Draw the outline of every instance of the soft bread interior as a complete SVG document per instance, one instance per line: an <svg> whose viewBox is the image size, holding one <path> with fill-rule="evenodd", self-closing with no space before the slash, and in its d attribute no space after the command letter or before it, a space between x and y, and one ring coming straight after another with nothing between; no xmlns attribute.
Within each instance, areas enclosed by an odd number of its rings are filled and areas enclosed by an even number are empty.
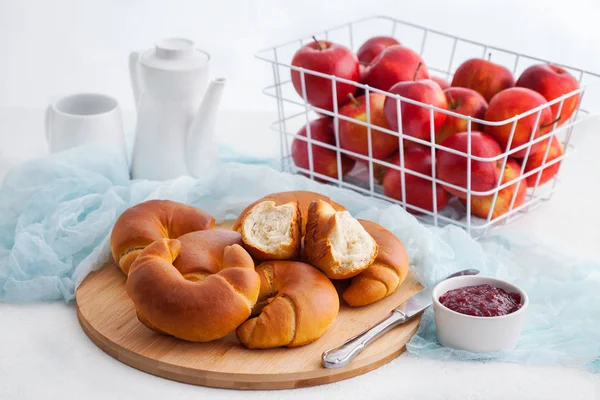
<svg viewBox="0 0 600 400"><path fill-rule="evenodd" d="M333 270L337 273L348 272L352 270L362 268L371 260L376 249L376 243L374 240L358 221L351 216L349 212L345 211L335 213L336 222L329 238L332 254L339 263L338 267Z"/></svg>
<svg viewBox="0 0 600 400"><path fill-rule="evenodd" d="M295 210L295 205L291 203L276 206L274 201L266 201L256 205L245 218L242 225L242 233L247 244L263 250L265 252L271 252L275 251L282 246L289 246L293 241L292 222L294 218Z"/></svg>

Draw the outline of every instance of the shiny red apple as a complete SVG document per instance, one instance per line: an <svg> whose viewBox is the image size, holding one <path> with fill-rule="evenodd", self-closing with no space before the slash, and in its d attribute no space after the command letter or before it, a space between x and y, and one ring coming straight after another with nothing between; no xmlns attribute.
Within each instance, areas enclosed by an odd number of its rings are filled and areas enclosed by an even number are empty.
<svg viewBox="0 0 600 400"><path fill-rule="evenodd" d="M291 65L357 82L359 81L359 65L358 60L351 50L341 45L328 41L319 40L309 43L300 48L295 54ZM333 99L332 82L329 78L319 77L306 72L305 74L306 98L307 102L315 107L333 111ZM357 88L352 84L337 82L336 87L337 101L338 107L348 101L348 94L354 94ZM301 72L292 70L291 75L293 85L298 95L303 96Z"/></svg>
<svg viewBox="0 0 600 400"><path fill-rule="evenodd" d="M430 79L437 83L440 87L443 91L444 90L450 87L450 83L446 80L437 76L431 76Z"/></svg>
<svg viewBox="0 0 600 400"><path fill-rule="evenodd" d="M515 82L512 74L510 70L503 66L484 59L469 59L459 66L454 74L451 86L470 88L480 93L488 103L499 92L503 90L514 86Z"/></svg>
<svg viewBox="0 0 600 400"><path fill-rule="evenodd" d="M314 143L311 147L312 151L313 167L313 171L336 179L338 178L338 174L337 155L335 150L329 149ZM335 135L333 125L333 121L330 117L325 117L314 120L309 123L311 136L313 140L334 146L336 145ZM310 170L308 146L308 142L295 138L292 143L291 152L292 158L297 166L305 169ZM342 176L348 173L353 167L356 162L342 153L341 156L341 172ZM305 126L296 134L303 137L307 137L307 126ZM320 181L323 179L314 178Z"/></svg>
<svg viewBox="0 0 600 400"><path fill-rule="evenodd" d="M387 96L377 93L370 93L369 98L371 133L372 157L375 159L384 160L392 155L398 150L399 144L399 138L377 129L376 127L388 128L384 112L384 103ZM339 119L339 132L340 146L344 149L368 156L368 127L349 121L343 119ZM364 95L352 100L338 110L340 114L358 121L367 122L366 103L366 97ZM364 159L355 158L360 161Z"/></svg>
<svg viewBox="0 0 600 400"><path fill-rule="evenodd" d="M522 114L547 103L545 98L537 92L526 88L517 87L507 89L497 94L489 104L485 117L485 121L504 121L516 115ZM514 135L510 146L510 150L530 142L530 138L536 138L549 131L552 127L553 118L549 108L542 108L539 120L536 127L537 113L519 118L515 128ZM499 143L503 151L506 151L513 125L513 121L499 126L485 125L485 132L493 136ZM510 155L518 159L526 155L527 147ZM539 142L531 146L531 153L535 152L543 144Z"/></svg>
<svg viewBox="0 0 600 400"><path fill-rule="evenodd" d="M480 94L472 89L455 87L451 87L444 90L448 103L448 109L457 113L483 120L484 119L488 104ZM436 133L436 143L440 144L448 137L456 133L468 130L468 120L452 116L448 116L445 122L442 126ZM471 130L483 131L483 125L475 122L471 122Z"/></svg>
<svg viewBox="0 0 600 400"><path fill-rule="evenodd" d="M481 197L471 196L471 214L487 220L491 210L491 221L522 205L526 198L526 193L528 186L526 179L520 179L513 184L500 190L496 197L494 205L492 210L492 203L494 200L494 194ZM503 175L501 184L505 184L518 178L521 174L521 166L515 159L508 159ZM466 206L466 200L460 199L461 203ZM515 196L514 203L512 197Z"/></svg>
<svg viewBox="0 0 600 400"><path fill-rule="evenodd" d="M357 52L357 57L360 63L364 64L368 64L382 52L386 48L390 46L401 44L398 40L393 37L389 36L376 36L369 39L361 45Z"/></svg>
<svg viewBox="0 0 600 400"><path fill-rule="evenodd" d="M386 91L399 82L420 79L425 79L429 77L426 65L420 55L407 47L400 45L393 45L386 48L373 60L366 70L364 77L364 82L370 86Z"/></svg>
<svg viewBox="0 0 600 400"><path fill-rule="evenodd" d="M447 99L439 85L433 81L428 79L399 82L390 88L388 92L407 98L444 109L448 107ZM431 136L430 117L430 110L426 107L401 101L402 132L406 135L411 136L425 140L430 140ZM384 107L384 111L387 123L391 130L398 131L397 99L386 96ZM433 115L434 123L434 132L437 132L446 120L447 115L438 111L434 111Z"/></svg>
<svg viewBox="0 0 600 400"><path fill-rule="evenodd" d="M544 140L538 150L534 153L529 155L525 167L525 173L546 164L564 154L564 148L562 144L555 135L553 136L545 163L544 162L544 157L547 147L547 140ZM554 177L558 172L561 163L560 161L545 167L539 172L530 175L527 179L529 186L534 187L538 176L541 175L538 185L542 185Z"/></svg>
<svg viewBox="0 0 600 400"><path fill-rule="evenodd" d="M546 100L550 101L579 89L579 84L576 78L563 68L550 64L539 64L531 66L524 71L516 82L516 86L528 88L540 93ZM569 119L579 104L580 94L574 94L565 99L557 125L561 125ZM558 117L560 102L551 106L551 114L553 119Z"/></svg>
<svg viewBox="0 0 600 400"><path fill-rule="evenodd" d="M405 182L406 202L411 205L433 212L434 211L433 186L432 181L405 172ZM404 168L417 172L427 176L432 176L432 165L431 150L425 146L419 145L415 145L404 150ZM383 179L383 187L385 195L398 200L402 201L402 191L401 172L392 168L388 168ZM436 184L435 187L437 212L441 210L447 205L449 199L449 195L441 186ZM400 165L400 158L398 153L390 162L395 165ZM420 213L416 210L407 207L408 211L414 213Z"/></svg>
<svg viewBox="0 0 600 400"><path fill-rule="evenodd" d="M459 132L447 138L441 145L466 154L454 154L445 150L438 150L436 157L436 175L439 179L464 189L464 191L447 186L443 186L447 191L460 198L467 198L466 190L468 185L468 132ZM481 161L470 159L471 170L470 189L475 192L486 192L497 187L502 160L492 161ZM471 131L471 155L483 158L493 158L499 156L502 152L500 147L493 137L478 131Z"/></svg>

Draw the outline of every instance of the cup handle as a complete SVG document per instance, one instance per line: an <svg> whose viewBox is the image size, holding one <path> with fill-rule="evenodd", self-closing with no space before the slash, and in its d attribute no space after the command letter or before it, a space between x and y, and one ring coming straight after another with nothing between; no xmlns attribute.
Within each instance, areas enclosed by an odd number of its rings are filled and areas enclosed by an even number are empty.
<svg viewBox="0 0 600 400"><path fill-rule="evenodd" d="M138 65L141 52L134 51L129 54L129 67L131 84L133 89L134 98L135 104L136 110L141 96L141 89L139 79L139 70Z"/></svg>
<svg viewBox="0 0 600 400"><path fill-rule="evenodd" d="M50 144L51 138L51 129L53 114L53 109L52 105L48 105L46 109L45 116L45 130L46 138L49 144Z"/></svg>

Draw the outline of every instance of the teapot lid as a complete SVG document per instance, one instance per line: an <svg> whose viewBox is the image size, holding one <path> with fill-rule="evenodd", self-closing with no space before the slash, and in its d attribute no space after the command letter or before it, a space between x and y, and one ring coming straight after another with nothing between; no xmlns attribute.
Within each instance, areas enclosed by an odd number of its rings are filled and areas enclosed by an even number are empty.
<svg viewBox="0 0 600 400"><path fill-rule="evenodd" d="M157 41L154 48L146 51L141 56L140 61L145 65L158 69L181 70L188 70L203 67L209 62L210 58L209 54L194 47L194 42L190 40L181 38L169 38Z"/></svg>

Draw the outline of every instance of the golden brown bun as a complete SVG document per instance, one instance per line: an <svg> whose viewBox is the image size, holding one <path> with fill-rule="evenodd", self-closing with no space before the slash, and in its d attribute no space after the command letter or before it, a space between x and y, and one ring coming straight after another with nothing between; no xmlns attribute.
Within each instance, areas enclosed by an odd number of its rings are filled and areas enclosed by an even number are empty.
<svg viewBox="0 0 600 400"><path fill-rule="evenodd" d="M289 261L271 261L259 265L256 269L261 278L261 287L257 312L261 312L258 316L250 319L241 325L236 331L237 338L246 347L252 349L260 349L284 346L293 347L304 345L313 342L322 336L331 326L339 311L339 297L334 287L327 277L315 268L305 263Z"/></svg>
<svg viewBox="0 0 600 400"><path fill-rule="evenodd" d="M190 232L214 228L215 221L213 217L204 211L188 205L168 200L151 200L139 204L124 211L115 223L111 234L110 243L113 257L124 273L128 274L131 265L146 246L159 239L166 238L173 239Z"/></svg>
<svg viewBox="0 0 600 400"><path fill-rule="evenodd" d="M252 257L239 245L242 236L236 232L218 229L190 233L177 239L161 239L146 247L131 266L126 284L127 293L134 303L139 320L150 328L188 341L205 342L223 337L232 332L249 317L258 297L260 289L260 278L255 271Z"/></svg>
<svg viewBox="0 0 600 400"><path fill-rule="evenodd" d="M239 228L246 250L255 258L259 260L291 260L299 258L301 245L301 225L302 217L299 209L298 202L289 202L277 206L274 201L263 201L251 208L243 217Z"/></svg>
<svg viewBox="0 0 600 400"><path fill-rule="evenodd" d="M247 207L240 215L234 224L232 229L238 231L242 220L242 219L250 209L260 202L268 200L274 201L278 205L279 205L291 202L298 202L298 203L302 217L302 237L305 233L306 220L308 213L308 209L311 202L319 199L328 203L337 211L342 211L346 210L343 206L335 202L328 197L315 192L307 191L289 191L283 192L273 193L255 201Z"/></svg>
<svg viewBox="0 0 600 400"><path fill-rule="evenodd" d="M375 240L379 246L378 255L374 263L358 275L353 278L349 286L342 294L343 299L351 306L361 306L373 303L391 294L398 289L405 279L408 273L409 263L407 253L403 244L394 234L383 227L373 222L359 219L358 220L365 229Z"/></svg>
<svg viewBox="0 0 600 400"><path fill-rule="evenodd" d="M366 269L376 258L378 251L378 245L361 224L346 211L337 211L326 202L318 200L310 204L307 218L306 235L304 239L304 256L307 261L322 271L331 279L344 279L354 277Z"/></svg>

